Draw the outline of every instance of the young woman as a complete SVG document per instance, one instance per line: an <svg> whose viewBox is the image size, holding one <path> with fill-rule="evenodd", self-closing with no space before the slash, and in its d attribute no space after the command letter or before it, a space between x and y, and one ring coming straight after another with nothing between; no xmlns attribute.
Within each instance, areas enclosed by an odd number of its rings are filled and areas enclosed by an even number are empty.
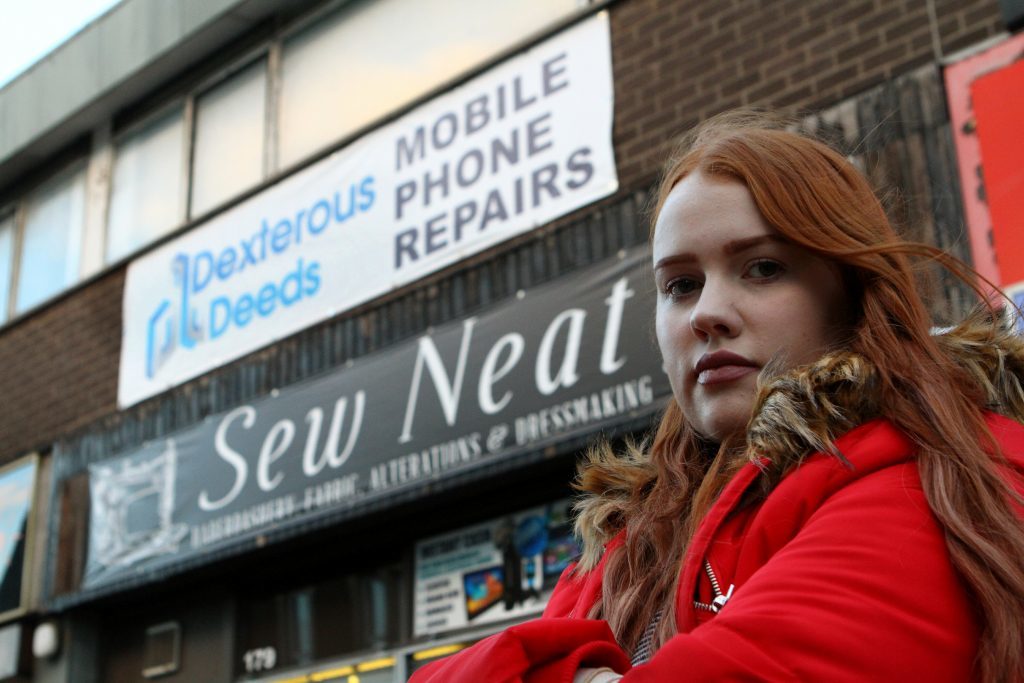
<svg viewBox="0 0 1024 683"><path fill-rule="evenodd" d="M747 114L713 118L691 135L663 177L651 239L657 294L656 333L674 396L649 447L618 454L600 448L581 469L578 531L585 545L582 559L560 581L541 620L518 625L415 674L413 682L620 680L632 682L758 680L899 681L1024 681L1024 426L1024 344L990 311L981 311L956 329L937 337L915 284L911 259L936 259L970 283L968 268L932 248L899 240L865 179L843 157L825 145Z"/></svg>

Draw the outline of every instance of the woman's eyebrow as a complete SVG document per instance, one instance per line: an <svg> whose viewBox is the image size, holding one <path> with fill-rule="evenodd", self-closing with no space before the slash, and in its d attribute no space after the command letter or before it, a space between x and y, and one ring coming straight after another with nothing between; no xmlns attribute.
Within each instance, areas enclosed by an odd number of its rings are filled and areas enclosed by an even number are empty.
<svg viewBox="0 0 1024 683"><path fill-rule="evenodd" d="M770 242L783 243L789 243L782 236L774 234L765 234L748 238L740 239L729 242L724 245L723 250L727 255L734 255L744 251Z"/></svg>
<svg viewBox="0 0 1024 683"><path fill-rule="evenodd" d="M790 244L783 236L772 234L765 234L752 237L739 239L728 242L722 247L724 253L731 256L767 243L777 243ZM696 254L689 252L682 252L662 258L654 264L654 271L670 265L693 263L699 260Z"/></svg>
<svg viewBox="0 0 1024 683"><path fill-rule="evenodd" d="M654 266L655 271L667 266L672 265L697 262L697 257L695 254L687 252L680 253L665 257L656 262Z"/></svg>

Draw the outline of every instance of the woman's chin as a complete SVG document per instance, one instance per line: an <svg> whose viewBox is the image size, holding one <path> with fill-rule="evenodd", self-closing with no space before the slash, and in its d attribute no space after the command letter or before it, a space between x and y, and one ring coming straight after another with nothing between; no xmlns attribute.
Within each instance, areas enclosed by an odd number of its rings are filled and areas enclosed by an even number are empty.
<svg viewBox="0 0 1024 683"><path fill-rule="evenodd" d="M754 388L747 390L730 392L730 395L708 396L697 398L692 406L683 406L684 414L692 416L691 426L706 439L719 443L744 434L750 418L754 397Z"/></svg>

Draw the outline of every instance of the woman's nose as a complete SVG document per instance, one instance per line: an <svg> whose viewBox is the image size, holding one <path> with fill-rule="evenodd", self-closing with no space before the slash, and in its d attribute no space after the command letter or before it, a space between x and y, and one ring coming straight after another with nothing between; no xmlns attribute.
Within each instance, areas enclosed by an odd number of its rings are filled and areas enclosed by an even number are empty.
<svg viewBox="0 0 1024 683"><path fill-rule="evenodd" d="M691 312L690 323L691 328L698 337L702 339L715 336L724 337L732 337L739 333L741 320L728 287L707 281L704 285L697 301Z"/></svg>

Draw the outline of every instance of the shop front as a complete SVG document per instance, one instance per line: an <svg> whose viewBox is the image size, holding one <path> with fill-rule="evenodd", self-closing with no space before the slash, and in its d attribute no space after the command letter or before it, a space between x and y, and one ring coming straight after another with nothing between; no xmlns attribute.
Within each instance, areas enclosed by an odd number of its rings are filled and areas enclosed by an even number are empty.
<svg viewBox="0 0 1024 683"><path fill-rule="evenodd" d="M227 679L326 680L344 670L351 680L400 680L409 669L512 621L538 615L559 576L578 551L572 536L569 481L578 452L596 438L617 438L647 427L671 392L653 343L648 250L641 246L625 249L418 336L113 455L87 440L58 451L55 490L66 492L62 504L89 507L79 585L56 598L61 607L95 611L106 635L104 674L194 672L195 662L219 661Z"/></svg>
<svg viewBox="0 0 1024 683"><path fill-rule="evenodd" d="M598 13L416 109L130 263L125 281L118 414L55 445L48 578L49 607L95 631L97 680L399 681L419 666L506 625L539 614L558 577L578 552L571 531L571 478L580 452L597 438L617 439L649 428L670 393L653 340L652 282L638 195L619 196L611 139L612 83L607 15ZM562 218L603 200L585 216Z"/></svg>

